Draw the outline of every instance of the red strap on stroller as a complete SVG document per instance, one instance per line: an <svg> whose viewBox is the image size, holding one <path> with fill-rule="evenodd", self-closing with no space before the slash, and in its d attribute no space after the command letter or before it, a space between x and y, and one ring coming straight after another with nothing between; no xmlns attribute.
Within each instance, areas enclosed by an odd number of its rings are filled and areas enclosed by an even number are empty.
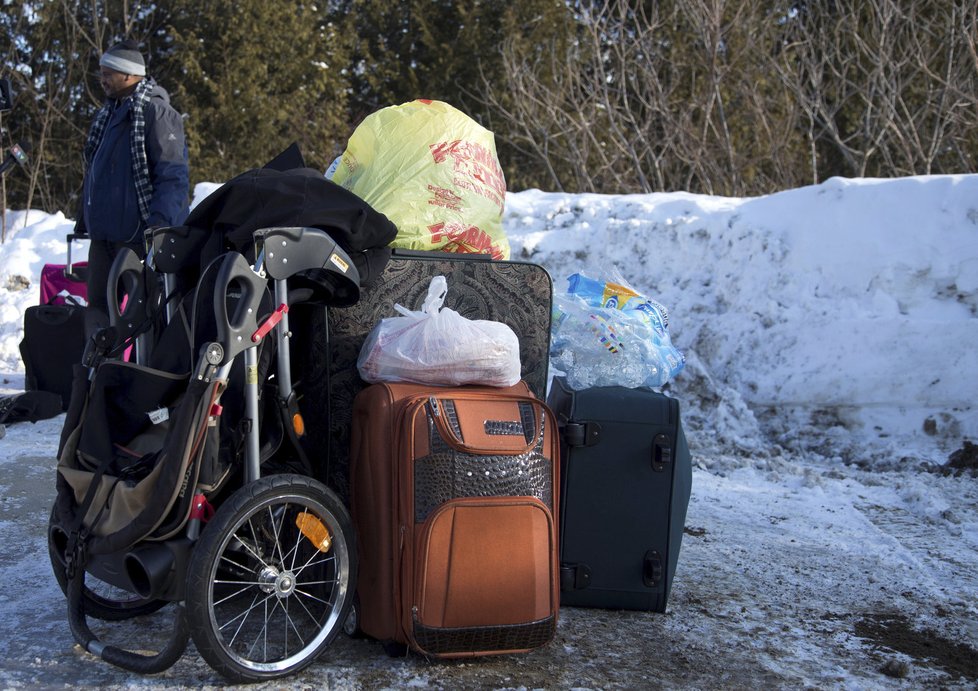
<svg viewBox="0 0 978 691"><path fill-rule="evenodd" d="M265 320L254 333L251 338L252 342L258 342L273 329L281 320L284 314L288 312L288 305L283 303Z"/></svg>

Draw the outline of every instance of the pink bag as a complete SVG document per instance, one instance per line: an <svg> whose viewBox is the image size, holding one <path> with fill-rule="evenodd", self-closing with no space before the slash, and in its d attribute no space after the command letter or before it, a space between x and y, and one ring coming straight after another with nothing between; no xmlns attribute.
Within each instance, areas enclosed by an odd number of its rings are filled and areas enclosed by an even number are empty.
<svg viewBox="0 0 978 691"><path fill-rule="evenodd" d="M69 303L74 304L87 305L87 283L79 277L84 274L87 267L87 262L80 262L71 265L71 274L67 274L65 264L47 264L42 268L40 280L40 305L52 304L56 305Z"/></svg>

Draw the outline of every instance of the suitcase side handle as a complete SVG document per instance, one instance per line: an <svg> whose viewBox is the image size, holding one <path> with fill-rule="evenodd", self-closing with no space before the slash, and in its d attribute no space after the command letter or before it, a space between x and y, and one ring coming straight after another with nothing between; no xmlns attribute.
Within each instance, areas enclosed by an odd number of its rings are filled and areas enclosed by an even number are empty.
<svg viewBox="0 0 978 691"><path fill-rule="evenodd" d="M659 585L663 578L664 573L662 559L659 553L654 550L650 550L645 553L643 561L643 584L647 587L653 588Z"/></svg>
<svg viewBox="0 0 978 691"><path fill-rule="evenodd" d="M672 440L668 435L660 433L653 438L651 460L651 465L654 472L662 472L672 463L673 447Z"/></svg>
<svg viewBox="0 0 978 691"><path fill-rule="evenodd" d="M579 590L589 587L591 580L591 569L585 564L575 564L561 563L560 568L560 587L562 591Z"/></svg>
<svg viewBox="0 0 978 691"><path fill-rule="evenodd" d="M602 429L599 423L592 421L583 422L575 421L568 421L560 426L560 431L563 438L569 447L585 447L594 446L600 442Z"/></svg>

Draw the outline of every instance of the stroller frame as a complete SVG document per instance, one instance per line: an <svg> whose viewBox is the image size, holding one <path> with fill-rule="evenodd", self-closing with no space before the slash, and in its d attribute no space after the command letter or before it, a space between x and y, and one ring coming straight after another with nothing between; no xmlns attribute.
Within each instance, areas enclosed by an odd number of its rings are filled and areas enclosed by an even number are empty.
<svg viewBox="0 0 978 691"><path fill-rule="evenodd" d="M117 256L109 281L110 328L94 335L74 392L82 412L74 429L69 429L69 414L59 456L59 496L52 514L49 543L55 573L67 594L71 632L85 650L119 667L144 674L165 671L181 657L190 637L210 666L232 681L251 682L285 677L312 663L343 627L352 606L357 567L355 539L348 510L334 492L306 473L263 473L263 430L259 346L271 335L276 346L275 407L282 430L305 468L312 469L298 442L304 425L291 377L289 303L318 296L308 288L290 293L290 282L327 283L330 304L353 304L359 293L359 277L351 259L324 231L305 227L267 228L255 231L255 266L236 251L221 255L212 307L217 335L201 345L180 403L173 405L174 415L160 459L169 445L178 447L173 496L164 510L110 529L114 498L140 488L112 475L112 463L103 459L95 469L85 450L84 417L104 382L122 374L168 380L148 366L154 345L138 322L153 299L151 281L162 279L166 323L176 321L174 272L200 239L182 227L155 229L146 236L150 249L144 264L131 252ZM170 640L158 653L146 655L103 643L88 627L87 616L113 621L152 612L172 602L177 606ZM233 492L229 478L236 468L206 476L204 456L220 452L221 397L234 376L243 377L243 443L239 453L241 482ZM135 363L119 362L110 356L135 341ZM270 281L277 307L258 322ZM86 575L113 588L113 595L103 595L86 587ZM178 423L186 425L187 437L171 441ZM237 358L243 359L243 375L235 375ZM127 299L118 300L120 287Z"/></svg>

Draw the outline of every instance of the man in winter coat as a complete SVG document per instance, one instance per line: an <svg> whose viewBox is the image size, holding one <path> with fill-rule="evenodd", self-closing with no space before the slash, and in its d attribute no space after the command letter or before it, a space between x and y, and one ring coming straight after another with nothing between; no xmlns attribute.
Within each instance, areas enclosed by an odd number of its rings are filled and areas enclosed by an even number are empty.
<svg viewBox="0 0 978 691"><path fill-rule="evenodd" d="M188 156L181 115L170 105L168 93L146 74L145 62L133 41L125 41L111 47L100 59L100 83L107 97L106 102L93 121L84 149L85 172L82 201L74 232L90 237L88 292L89 307L87 324L89 332L107 323L108 308L106 299L108 272L116 255L124 247L132 248L141 258L145 256L144 231L149 227L180 225L188 213L189 183Z"/></svg>

